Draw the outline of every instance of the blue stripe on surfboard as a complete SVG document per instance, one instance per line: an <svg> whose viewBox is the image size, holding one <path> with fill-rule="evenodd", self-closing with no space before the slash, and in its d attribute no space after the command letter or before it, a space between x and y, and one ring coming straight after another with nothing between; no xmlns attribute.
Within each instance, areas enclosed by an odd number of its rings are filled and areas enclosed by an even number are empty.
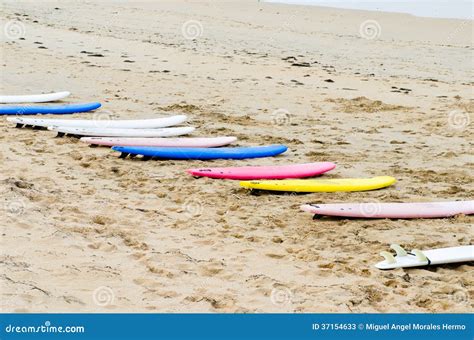
<svg viewBox="0 0 474 340"><path fill-rule="evenodd" d="M287 147L283 145L269 145L271 146L249 147L238 147L216 148L179 148L157 147L145 147L115 146L111 148L114 150L127 154L140 155L168 159L197 159L201 160L220 159L237 159L254 158L275 156L286 151Z"/></svg>
<svg viewBox="0 0 474 340"><path fill-rule="evenodd" d="M96 101L92 103L71 104L61 105L10 105L6 106L0 105L0 115L17 115L40 114L69 114L74 113L91 111L98 108L102 105Z"/></svg>

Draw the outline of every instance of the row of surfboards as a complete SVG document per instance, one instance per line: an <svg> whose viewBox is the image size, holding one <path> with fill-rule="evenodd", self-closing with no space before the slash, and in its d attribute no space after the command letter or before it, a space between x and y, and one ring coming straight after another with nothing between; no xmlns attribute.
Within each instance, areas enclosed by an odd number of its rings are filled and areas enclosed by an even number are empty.
<svg viewBox="0 0 474 340"><path fill-rule="evenodd" d="M20 127L43 127L57 132L59 136L70 135L82 137L81 141L93 145L107 146L121 153L121 158L140 156L144 158L209 160L214 159L241 159L276 156L288 150L285 145L275 145L255 147L221 147L237 141L234 137L192 138L168 138L188 134L194 131L195 127L170 127L184 123L187 118L184 114L165 118L132 120L114 120L40 119L21 116L35 114L66 114L91 111L101 107L100 103L57 105L48 106L40 105L30 105L0 106L0 114L15 115L6 119ZM340 179L300 179L320 175L335 168L336 164L329 162L312 163L277 166L253 166L189 169L188 173L194 176L221 179L243 180L239 183L244 188L275 191L308 192L362 191L379 189L392 185L396 181L393 177L385 176L363 179L352 178ZM308 204L300 207L316 217L327 216L357 218L426 218L447 217L462 214L474 214L474 201L455 201L451 202L405 203ZM396 244L391 246L396 252L396 257L386 251L381 253L385 260L377 264L377 268L386 269L432 264L457 262L474 260L474 246L456 247L423 251L415 250L408 252ZM39 103L60 100L71 94L65 91L51 94L23 96L0 96L0 103Z"/></svg>

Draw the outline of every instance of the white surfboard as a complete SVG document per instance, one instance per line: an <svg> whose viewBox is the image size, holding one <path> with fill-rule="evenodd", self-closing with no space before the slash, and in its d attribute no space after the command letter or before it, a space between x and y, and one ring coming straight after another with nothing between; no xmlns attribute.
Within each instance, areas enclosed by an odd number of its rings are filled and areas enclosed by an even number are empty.
<svg viewBox="0 0 474 340"><path fill-rule="evenodd" d="M110 137L83 137L79 140L93 145L114 146L139 146L162 147L198 148L203 148L218 147L230 144L236 141L237 137L212 137L208 138L196 137L161 138L160 137L154 138L142 138Z"/></svg>
<svg viewBox="0 0 474 340"><path fill-rule="evenodd" d="M59 92L46 94L30 95L0 95L0 103L35 103L50 102L59 100L64 98L70 95L70 92L66 91L62 91L64 92Z"/></svg>
<svg viewBox="0 0 474 340"><path fill-rule="evenodd" d="M188 134L194 131L195 127L180 127L172 128L150 129L126 129L104 128L81 128L59 127L48 127L49 130L56 131L59 135L64 134L87 136L117 137L165 137L178 136Z"/></svg>
<svg viewBox="0 0 474 340"><path fill-rule="evenodd" d="M152 129L178 125L186 121L187 117L186 115L176 115L174 116L151 119L127 120L117 120L101 119L98 115L96 119L90 120L68 119L41 119L31 118L13 117L7 118L8 122L16 123L18 128L25 125L29 126L50 127L63 127L86 128L110 128L133 129Z"/></svg>
<svg viewBox="0 0 474 340"><path fill-rule="evenodd" d="M395 257L391 252L384 251L379 254L384 257L385 260L380 262L375 265L378 269L390 269L410 267L444 264L462 262L474 261L474 245L463 246L425 250L422 251L415 249L410 252L408 252L400 246L395 243L390 246L396 253Z"/></svg>
<svg viewBox="0 0 474 340"><path fill-rule="evenodd" d="M474 200L469 201L433 202L380 203L378 202L366 203L350 203L316 204L309 204L301 206L302 210L307 211L313 214L317 217L324 216L349 217L354 218L390 218L394 219L427 218L437 218L448 217L463 214L467 215L474 214Z"/></svg>

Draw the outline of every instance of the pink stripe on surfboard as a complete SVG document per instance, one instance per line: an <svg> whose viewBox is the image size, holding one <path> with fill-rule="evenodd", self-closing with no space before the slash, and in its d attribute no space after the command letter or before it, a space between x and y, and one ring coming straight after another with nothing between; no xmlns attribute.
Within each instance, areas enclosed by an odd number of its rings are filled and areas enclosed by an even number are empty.
<svg viewBox="0 0 474 340"><path fill-rule="evenodd" d="M436 218L454 216L460 214L466 214L464 215L474 214L474 201L453 201L449 202L434 202L402 203L359 203L347 204L343 203L339 204L312 204L302 205L301 209L315 215L345 217L370 218Z"/></svg>
<svg viewBox="0 0 474 340"><path fill-rule="evenodd" d="M80 140L93 145L116 146L144 146L167 147L210 147L217 147L230 144L236 141L237 137L223 137L201 138L188 137L186 138L120 138L98 137L84 137Z"/></svg>
<svg viewBox="0 0 474 340"><path fill-rule="evenodd" d="M261 179L278 179L299 178L316 176L335 168L336 164L329 162L319 162L317 163L312 163L276 166L254 166L234 167L212 168L189 169L187 172L194 176L199 176L223 179L248 180Z"/></svg>

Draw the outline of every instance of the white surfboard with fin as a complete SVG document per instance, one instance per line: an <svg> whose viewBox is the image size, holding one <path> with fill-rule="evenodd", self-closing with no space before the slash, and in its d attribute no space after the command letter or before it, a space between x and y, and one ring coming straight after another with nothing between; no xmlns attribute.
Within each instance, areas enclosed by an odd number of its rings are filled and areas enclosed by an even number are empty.
<svg viewBox="0 0 474 340"><path fill-rule="evenodd" d="M39 119L35 118L13 117L7 118L8 121L17 124L17 127L26 126L53 127L88 128L101 128L134 129L150 129L161 128L178 125L186 121L187 117L186 115L176 115L168 117L148 119L128 120L117 120L101 119L99 115L96 119L85 120L81 119Z"/></svg>
<svg viewBox="0 0 474 340"><path fill-rule="evenodd" d="M393 244L389 247L396 252L396 255L386 251L381 252L380 255L384 257L385 260L380 262L375 265L378 269L389 269L424 266L474 261L474 245L463 246L444 248L425 250L422 251L415 249L410 252L407 251L397 244Z"/></svg>
<svg viewBox="0 0 474 340"><path fill-rule="evenodd" d="M194 131L195 127L176 127L152 129L136 129L102 128L81 128L59 127L48 127L48 130L57 131L59 137L65 134L82 136L113 137L170 137L184 135L188 134Z"/></svg>

